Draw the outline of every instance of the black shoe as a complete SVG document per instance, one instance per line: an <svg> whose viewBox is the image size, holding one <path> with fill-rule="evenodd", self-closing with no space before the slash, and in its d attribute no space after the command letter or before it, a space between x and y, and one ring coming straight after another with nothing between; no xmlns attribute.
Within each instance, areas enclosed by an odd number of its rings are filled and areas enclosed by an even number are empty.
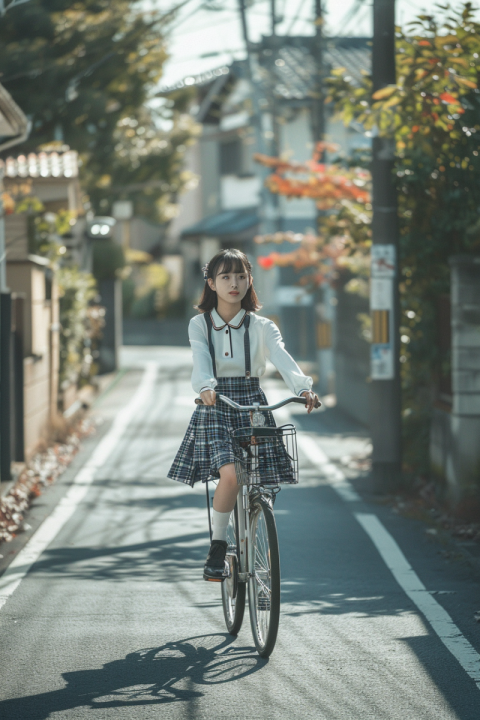
<svg viewBox="0 0 480 720"><path fill-rule="evenodd" d="M203 578L208 581L221 582L225 579L225 559L227 547L227 542L219 540L212 540L211 546L206 559Z"/></svg>

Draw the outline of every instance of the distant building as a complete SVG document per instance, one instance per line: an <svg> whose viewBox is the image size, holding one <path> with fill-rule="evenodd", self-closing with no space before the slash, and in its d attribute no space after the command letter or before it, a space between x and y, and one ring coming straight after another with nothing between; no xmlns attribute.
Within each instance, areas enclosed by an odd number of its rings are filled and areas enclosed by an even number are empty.
<svg viewBox="0 0 480 720"><path fill-rule="evenodd" d="M12 368L13 390L11 406L14 453L12 459L20 461L31 456L40 441L47 436L50 423L57 413L59 361L59 301L56 280L48 259L39 255L31 215L26 212L7 215L5 219L6 281L12 300L12 336L14 364ZM46 213L70 212L72 216L72 231L61 237L61 242L68 247L73 261L80 264L85 250L83 210L78 173L78 154L66 146L50 150L7 158L0 162L0 170L3 174L5 191L18 200L28 196L42 201Z"/></svg>
<svg viewBox="0 0 480 720"><path fill-rule="evenodd" d="M190 306L195 301L203 283L200 268L218 249L233 246L241 248L250 255L254 265L255 283L264 306L262 312L274 318L280 325L290 351L297 357L316 361L317 352L323 352L322 366L324 375L322 392L328 391L329 378L334 371L331 347L322 347L328 337L331 344L334 333L328 331L316 332L317 323L332 324L332 316L328 298L320 302L297 286L298 276L289 268L264 271L255 262L257 250L253 242L253 236L266 230L261 226L262 170L252 159L255 149L255 136L252 124L252 90L246 77L244 62L235 62L211 72L186 78L173 89L187 85L197 87L196 105L190 110L202 127L200 141L188 151L188 169L200 176L198 187L180 197L180 213L169 228L170 245L180 247L185 260L185 285ZM300 162L311 158L314 143L312 115L314 104L316 67L313 53L315 37L265 38L254 49L254 76L260 88L260 99L265 110L262 114L263 133L271 153L286 154ZM347 74L360 81L362 71L370 67L369 38L327 38L324 55L326 69L344 67ZM276 207L275 230L300 232L316 227L316 206L310 199L287 200L279 196ZM345 127L326 110L326 139L335 143L347 154L355 149L369 146L370 142L360 126ZM292 250L290 244L261 247L261 253ZM271 112L273 106L278 120L274 129Z"/></svg>

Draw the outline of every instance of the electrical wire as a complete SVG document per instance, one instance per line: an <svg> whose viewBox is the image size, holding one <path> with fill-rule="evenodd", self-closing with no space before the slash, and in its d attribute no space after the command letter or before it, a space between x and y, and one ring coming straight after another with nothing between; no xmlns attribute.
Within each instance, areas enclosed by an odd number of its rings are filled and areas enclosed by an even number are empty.
<svg viewBox="0 0 480 720"><path fill-rule="evenodd" d="M177 23L173 25L168 29L170 33L177 29L180 25L192 18L192 16L199 12L199 11L203 10L208 12L209 10L208 6L209 4L208 0L203 0L193 11L179 19ZM233 13L236 12L232 9L225 8L220 12L225 12L225 11ZM192 0L186 0L184 4L191 1ZM209 12L212 12L211 8Z"/></svg>
<svg viewBox="0 0 480 720"><path fill-rule="evenodd" d="M306 0L300 0L300 3L297 9L296 15L295 15L286 31L286 36L290 35L295 25L300 18L301 13L306 3Z"/></svg>
<svg viewBox="0 0 480 720"><path fill-rule="evenodd" d="M356 17L360 10L362 10L366 0L355 0L354 4L346 14L339 25L339 30L336 34L340 35L340 27L342 35L344 35L348 27L352 21Z"/></svg>

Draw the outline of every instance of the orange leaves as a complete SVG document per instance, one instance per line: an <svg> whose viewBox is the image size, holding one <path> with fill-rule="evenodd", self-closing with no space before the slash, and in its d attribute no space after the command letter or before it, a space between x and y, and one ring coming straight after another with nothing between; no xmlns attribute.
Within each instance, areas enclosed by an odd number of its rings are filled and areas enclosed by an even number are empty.
<svg viewBox="0 0 480 720"><path fill-rule="evenodd" d="M370 193L365 187L369 179L369 174L362 170L347 170L335 164L318 163L325 150L332 152L338 150L338 146L327 143L317 143L311 160L304 163L298 163L282 159L259 154L254 154L254 160L274 171L266 178L265 185L271 192L291 199L298 198L309 198L316 202L318 208L326 210L338 207L342 201L348 201L364 204L370 202Z"/></svg>
<svg viewBox="0 0 480 720"><path fill-rule="evenodd" d="M313 159L303 164L283 161L282 159L256 154L255 159L265 166L275 170L266 180L265 185L271 192L291 199L296 198L309 198L315 201L320 209L331 209L346 200L364 204L370 202L370 194L365 186L370 177L367 172L360 170L346 170L337 165L317 163L315 159L322 150L318 145ZM287 171L295 175L304 174L303 178L286 176Z"/></svg>
<svg viewBox="0 0 480 720"><path fill-rule="evenodd" d="M459 102L458 99L447 92L444 92L439 96L442 101L451 104L456 104Z"/></svg>
<svg viewBox="0 0 480 720"><path fill-rule="evenodd" d="M266 181L266 185L271 192L289 198L309 198L316 201L324 209L333 207L342 200L351 200L362 203L370 202L370 193L358 187L348 177L332 172L333 166L329 166L324 172L320 172L304 180L287 178L275 173L269 176Z"/></svg>
<svg viewBox="0 0 480 720"><path fill-rule="evenodd" d="M273 257L279 254L277 253L273 253L272 255L268 256L261 256L257 258L257 261L259 265L262 269L267 270L273 268L275 264L275 257Z"/></svg>
<svg viewBox="0 0 480 720"><path fill-rule="evenodd" d="M389 85L373 93L372 98L375 100L382 100L388 98L392 95L397 91L397 85Z"/></svg>
<svg viewBox="0 0 480 720"><path fill-rule="evenodd" d="M299 272L313 267L314 272L301 277L299 281L300 285L319 285L325 283L331 283L338 275L338 270L342 264L342 260L348 253L344 237L335 237L326 244L321 238L311 234L304 234L300 243L293 251L284 253L274 252L267 256L262 256L257 258L258 265L265 270L269 270L275 267L292 267ZM257 243L271 242L271 236L257 236L255 239Z"/></svg>
<svg viewBox="0 0 480 720"><path fill-rule="evenodd" d="M457 76L456 79L459 84L470 89L477 89L477 83L470 79L459 76Z"/></svg>
<svg viewBox="0 0 480 720"><path fill-rule="evenodd" d="M12 214L15 210L16 204L14 199L11 194L7 192L3 192L1 195L3 204L4 211L6 215Z"/></svg>

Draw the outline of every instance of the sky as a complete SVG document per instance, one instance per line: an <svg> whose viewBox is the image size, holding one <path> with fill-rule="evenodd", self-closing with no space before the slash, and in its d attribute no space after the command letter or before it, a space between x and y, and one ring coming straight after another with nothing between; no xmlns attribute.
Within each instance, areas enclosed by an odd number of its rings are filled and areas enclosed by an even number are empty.
<svg viewBox="0 0 480 720"><path fill-rule="evenodd" d="M232 60L241 58L245 55L238 10L238 0L186 0L172 27L168 47L170 58L165 66L161 87L168 87L187 77L229 64ZM372 32L372 0L323 0L327 35L346 35L369 36ZM284 18L277 26L277 34L309 35L314 33L312 21L314 0L276 0L276 14ZM270 0L247 0L249 33L252 41L258 41L262 34L271 34ZM437 0L396 0L396 23L404 25L422 11L433 12ZM179 0L145 0L146 5L165 11L179 4ZM452 7L459 7L462 3L458 0L453 0ZM207 6L219 8L210 11Z"/></svg>

